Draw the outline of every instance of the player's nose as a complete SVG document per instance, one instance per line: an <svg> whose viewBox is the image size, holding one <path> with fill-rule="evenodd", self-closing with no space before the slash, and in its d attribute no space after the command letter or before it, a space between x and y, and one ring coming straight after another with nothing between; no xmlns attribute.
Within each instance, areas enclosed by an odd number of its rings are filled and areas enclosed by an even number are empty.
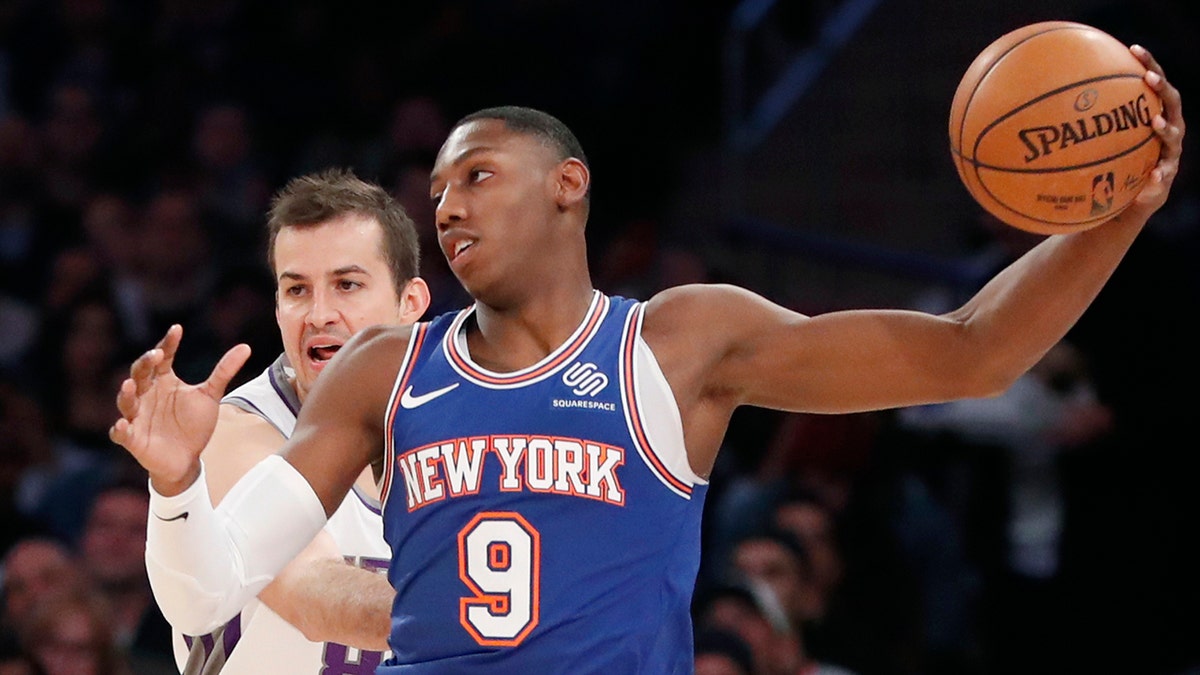
<svg viewBox="0 0 1200 675"><path fill-rule="evenodd" d="M463 191L448 185L442 193L436 205L436 221L439 231L446 229L452 224L467 218L467 205Z"/></svg>
<svg viewBox="0 0 1200 675"><path fill-rule="evenodd" d="M308 320L311 325L319 327L335 323L339 320L340 314L334 294L331 290L326 289L314 290L312 302L309 308Z"/></svg>

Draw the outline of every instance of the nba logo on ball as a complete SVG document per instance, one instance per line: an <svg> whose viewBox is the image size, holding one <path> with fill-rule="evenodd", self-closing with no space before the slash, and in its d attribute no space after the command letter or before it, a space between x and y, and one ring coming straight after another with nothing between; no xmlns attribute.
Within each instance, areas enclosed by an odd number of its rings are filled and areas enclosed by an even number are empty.
<svg viewBox="0 0 1200 675"><path fill-rule="evenodd" d="M1111 171L1104 174L1098 175L1093 178L1092 185L1092 202L1091 215L1096 216L1101 216L1110 212L1113 204L1114 186L1114 175Z"/></svg>
<svg viewBox="0 0 1200 675"><path fill-rule="evenodd" d="M1142 80L1145 69L1120 41L1094 27L1070 22L1043 22L1023 27L999 38L978 55L961 80L950 110L950 147L960 177L973 198L988 211L1011 226L1043 234L1075 232L1099 225L1120 213L1138 194L1158 159L1161 145L1150 123L1163 107L1159 98Z"/></svg>

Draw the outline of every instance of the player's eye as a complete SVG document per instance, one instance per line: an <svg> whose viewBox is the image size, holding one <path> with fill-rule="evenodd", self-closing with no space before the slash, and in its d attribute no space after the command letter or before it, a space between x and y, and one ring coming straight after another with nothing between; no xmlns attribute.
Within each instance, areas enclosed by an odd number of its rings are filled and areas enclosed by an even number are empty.
<svg viewBox="0 0 1200 675"><path fill-rule="evenodd" d="M472 183L477 183L487 179L493 175L493 172L481 169L475 169L470 172L470 179Z"/></svg>

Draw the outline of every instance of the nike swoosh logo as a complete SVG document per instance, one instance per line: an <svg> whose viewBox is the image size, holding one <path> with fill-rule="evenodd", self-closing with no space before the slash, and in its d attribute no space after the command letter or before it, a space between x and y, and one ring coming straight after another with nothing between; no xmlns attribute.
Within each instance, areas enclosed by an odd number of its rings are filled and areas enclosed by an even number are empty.
<svg viewBox="0 0 1200 675"><path fill-rule="evenodd" d="M454 383L445 387L417 396L412 395L413 387L410 385L402 394L400 401L401 408L410 409L414 409L423 405L445 394L458 387L460 383Z"/></svg>
<svg viewBox="0 0 1200 675"><path fill-rule="evenodd" d="M164 518L155 514L156 517L165 522L170 522L178 520L186 521L188 517L190 512L185 511L185 512L171 518Z"/></svg>

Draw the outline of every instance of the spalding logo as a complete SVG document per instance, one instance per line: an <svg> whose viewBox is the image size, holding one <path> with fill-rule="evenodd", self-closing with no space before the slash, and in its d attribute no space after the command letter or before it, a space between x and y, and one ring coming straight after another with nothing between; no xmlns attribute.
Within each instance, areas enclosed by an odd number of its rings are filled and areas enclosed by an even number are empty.
<svg viewBox="0 0 1200 675"><path fill-rule="evenodd" d="M1018 136L1029 152L1023 157L1027 164L1061 149L1112 133L1119 133L1151 125L1152 115L1146 95L1142 95L1108 111L1052 125L1023 129L1018 132ZM1076 109L1088 92L1084 92L1076 101Z"/></svg>

